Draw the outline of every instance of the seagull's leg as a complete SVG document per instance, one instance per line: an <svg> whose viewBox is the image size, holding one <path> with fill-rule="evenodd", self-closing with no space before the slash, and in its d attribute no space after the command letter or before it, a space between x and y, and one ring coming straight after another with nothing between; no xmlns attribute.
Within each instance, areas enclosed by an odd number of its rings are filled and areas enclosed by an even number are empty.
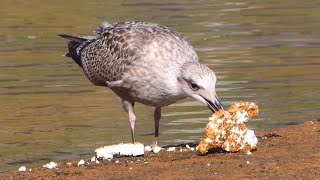
<svg viewBox="0 0 320 180"><path fill-rule="evenodd" d="M161 107L156 107L154 114L155 127L154 138L152 145L151 143L151 148L154 149L158 144L159 128L159 122L161 118Z"/></svg>
<svg viewBox="0 0 320 180"><path fill-rule="evenodd" d="M135 143L135 136L134 129L136 117L133 111L134 103L134 102L132 103L126 100L122 100L123 106L127 113L128 113L128 117L130 125L131 130L132 142L133 143Z"/></svg>

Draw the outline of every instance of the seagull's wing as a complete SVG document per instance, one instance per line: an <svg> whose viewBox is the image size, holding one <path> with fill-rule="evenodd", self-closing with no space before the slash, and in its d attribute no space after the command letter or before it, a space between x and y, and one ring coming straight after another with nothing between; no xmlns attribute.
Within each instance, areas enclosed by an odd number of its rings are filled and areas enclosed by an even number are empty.
<svg viewBox="0 0 320 180"><path fill-rule="evenodd" d="M116 81L121 80L122 77L127 68L129 68L133 62L139 58L139 55L142 50L143 45L146 38L144 36L137 28L136 22L132 22L130 23L122 23L113 25L107 24L103 24L103 26L98 27L96 31L97 36L98 37L85 42L77 49L82 61L83 69L87 77L96 85L107 86L106 82Z"/></svg>
<svg viewBox="0 0 320 180"><path fill-rule="evenodd" d="M69 52L65 56L72 57L82 69L88 78L93 84L101 86L108 86L111 82L115 81L119 82L127 69L130 69L134 61L138 60L148 52L148 50L143 49L154 42L162 42L169 41L183 46L183 48L177 48L176 51L182 51L182 54L188 54L189 52L193 52L193 48L185 41L179 33L165 26L160 26L160 25L141 22L129 22L119 23L112 25L106 22L97 28L95 32L96 36L81 36L59 35L70 40L69 45ZM191 53L194 57L190 59L197 59L196 53ZM172 47L182 47L173 45Z"/></svg>

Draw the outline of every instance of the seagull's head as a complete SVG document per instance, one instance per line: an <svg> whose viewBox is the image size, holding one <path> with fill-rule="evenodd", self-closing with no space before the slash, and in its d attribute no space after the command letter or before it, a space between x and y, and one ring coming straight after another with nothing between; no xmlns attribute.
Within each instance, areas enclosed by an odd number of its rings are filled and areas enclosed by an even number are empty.
<svg viewBox="0 0 320 180"><path fill-rule="evenodd" d="M215 87L217 80L215 73L208 67L202 64L198 63L188 63L184 65L183 64L178 80L180 84L182 90L185 95L185 96L190 97L206 105L214 112L218 111L219 109L223 109L223 108L216 93Z"/></svg>

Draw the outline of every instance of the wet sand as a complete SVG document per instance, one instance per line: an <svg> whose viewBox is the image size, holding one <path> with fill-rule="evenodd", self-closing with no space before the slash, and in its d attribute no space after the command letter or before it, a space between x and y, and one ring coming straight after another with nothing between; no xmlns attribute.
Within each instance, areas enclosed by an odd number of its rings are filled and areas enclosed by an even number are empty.
<svg viewBox="0 0 320 180"><path fill-rule="evenodd" d="M243 153L229 153L216 149L204 156L198 156L194 151L174 152L170 152L162 151L158 154L148 153L140 157L127 157L115 158L110 161L105 161L100 164L91 163L81 167L76 166L77 162L73 162L71 166L66 165L58 162L58 169L35 168L30 172L9 171L0 174L0 179L209 179L223 179L227 178L234 179L320 179L320 122L308 121L302 124L289 126L285 128L280 128L255 132L259 140L258 149L250 155Z"/></svg>

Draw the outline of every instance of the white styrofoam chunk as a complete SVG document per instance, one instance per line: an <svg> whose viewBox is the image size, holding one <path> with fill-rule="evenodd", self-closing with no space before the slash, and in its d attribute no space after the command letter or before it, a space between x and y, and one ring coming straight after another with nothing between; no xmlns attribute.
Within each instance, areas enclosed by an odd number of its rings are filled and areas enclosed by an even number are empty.
<svg viewBox="0 0 320 180"><path fill-rule="evenodd" d="M152 150L151 146L145 146L145 149L143 149L147 152L151 152Z"/></svg>
<svg viewBox="0 0 320 180"><path fill-rule="evenodd" d="M94 155L91 159L91 162L95 162L96 161L96 157Z"/></svg>
<svg viewBox="0 0 320 180"><path fill-rule="evenodd" d="M78 162L78 166L83 166L85 163L86 162L82 159Z"/></svg>
<svg viewBox="0 0 320 180"><path fill-rule="evenodd" d="M21 166L18 170L20 172L25 172L26 171L26 167L25 166Z"/></svg>
<svg viewBox="0 0 320 180"><path fill-rule="evenodd" d="M54 162L51 162L45 165L42 166L49 169L53 169L56 168L58 164Z"/></svg>
<svg viewBox="0 0 320 180"><path fill-rule="evenodd" d="M161 151L163 149L161 147L157 146L153 149L154 154L155 153L157 153Z"/></svg>
<svg viewBox="0 0 320 180"><path fill-rule="evenodd" d="M112 159L115 156L136 156L143 155L145 150L144 145L141 143L134 143L136 144L129 143L125 144L121 143L117 145L112 145L98 148L95 150L96 156L96 158L108 159Z"/></svg>

